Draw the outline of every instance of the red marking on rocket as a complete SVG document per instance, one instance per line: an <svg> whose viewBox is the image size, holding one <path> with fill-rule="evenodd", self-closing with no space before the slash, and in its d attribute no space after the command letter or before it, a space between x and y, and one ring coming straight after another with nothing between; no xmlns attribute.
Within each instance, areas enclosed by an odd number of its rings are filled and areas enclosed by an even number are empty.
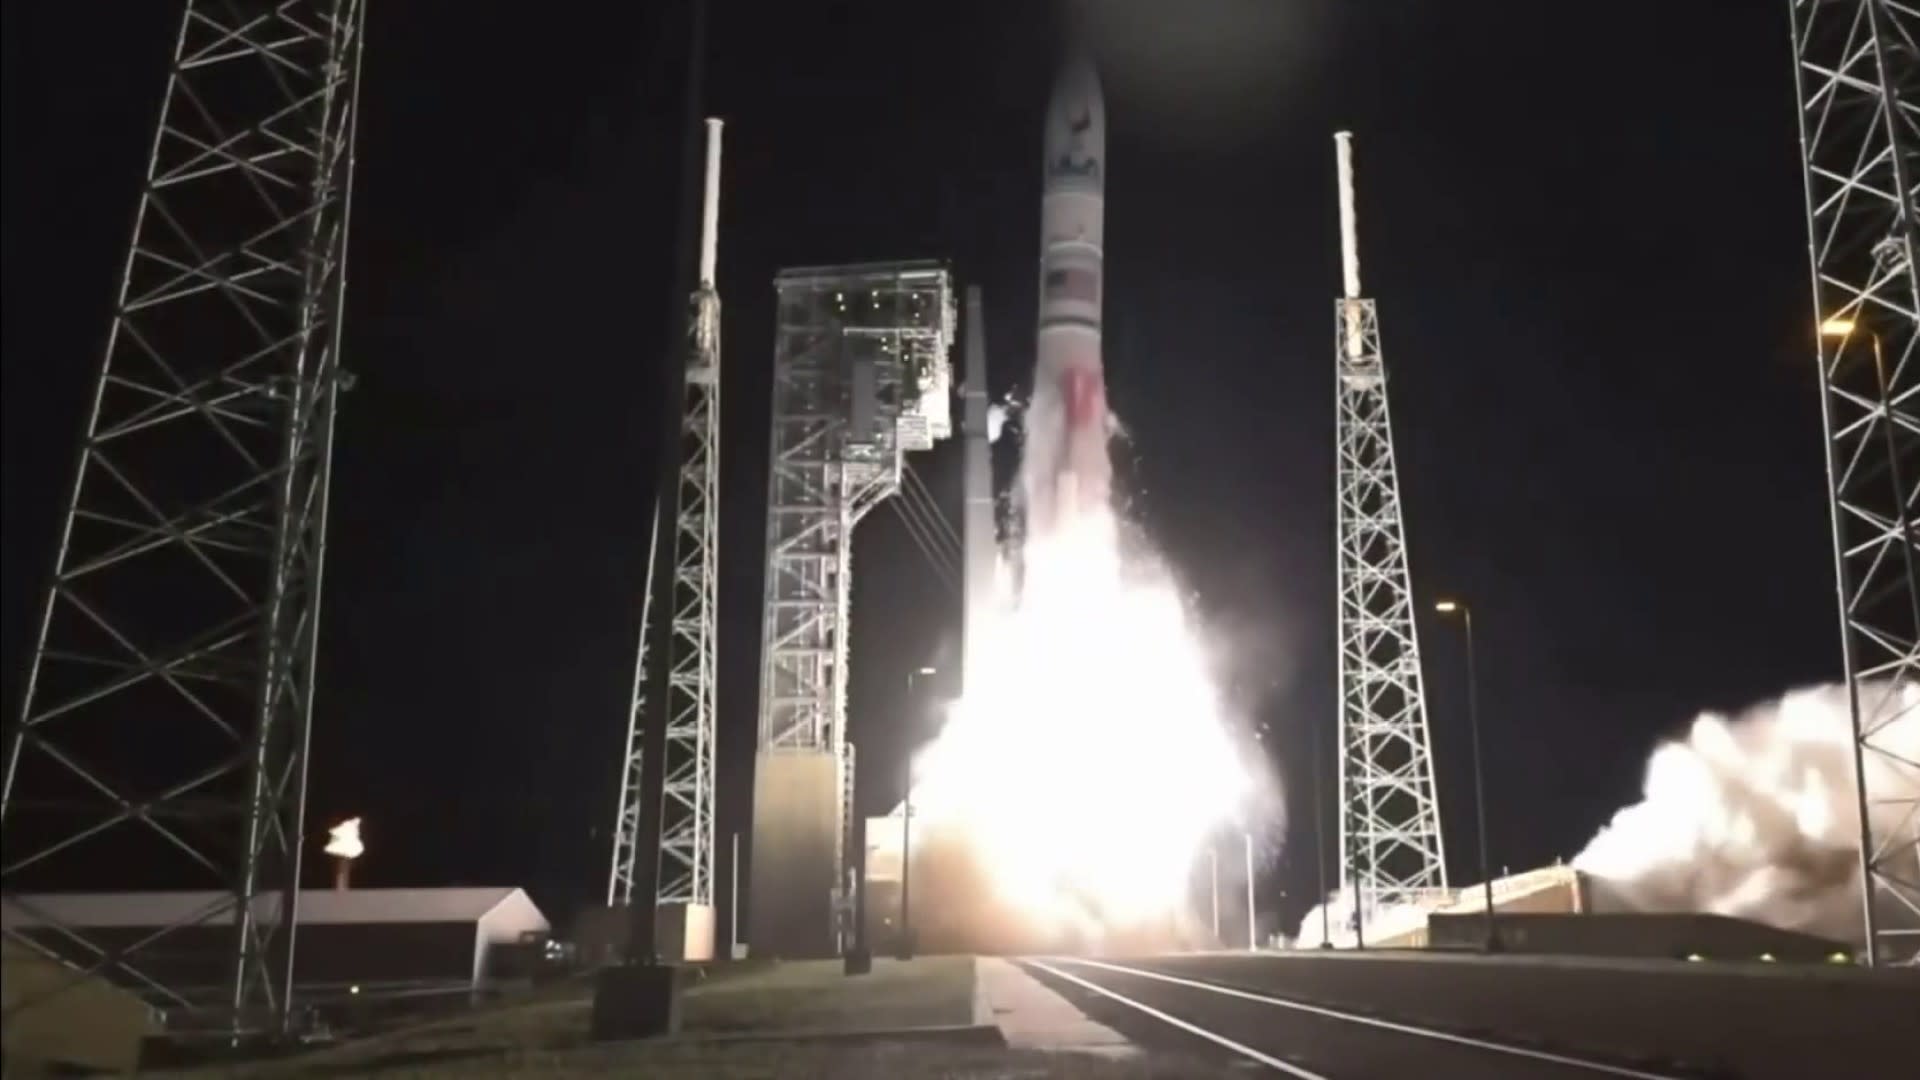
<svg viewBox="0 0 1920 1080"><path fill-rule="evenodd" d="M1043 158L1044 169L1038 336L1032 398L1026 415L1022 483L1029 534L1044 534L1075 513L1105 505L1109 496L1111 469L1107 451L1109 428L1101 353L1105 147L1106 119L1099 81L1090 62L1078 56L1061 69L1048 109Z"/></svg>

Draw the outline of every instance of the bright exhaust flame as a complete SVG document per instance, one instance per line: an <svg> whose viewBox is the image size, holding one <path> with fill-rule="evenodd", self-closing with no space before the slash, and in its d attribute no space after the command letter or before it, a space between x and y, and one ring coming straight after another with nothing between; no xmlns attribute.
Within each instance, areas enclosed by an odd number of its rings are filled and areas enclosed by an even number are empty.
<svg viewBox="0 0 1920 1080"><path fill-rule="evenodd" d="M325 854L348 860L355 859L364 854L365 847L360 834L361 818L355 816L329 828L329 838L324 850Z"/></svg>
<svg viewBox="0 0 1920 1080"><path fill-rule="evenodd" d="M1170 575L1159 561L1126 540L1113 512L1103 509L1073 517L1022 546L1022 584L1016 594L1004 569L985 654L970 663L968 696L951 707L943 733L916 764L915 818L963 837L999 895L1043 936L1091 944L1118 933L1165 929L1189 913L1189 888L1211 835L1244 811L1252 783L1231 739L1201 641Z"/></svg>

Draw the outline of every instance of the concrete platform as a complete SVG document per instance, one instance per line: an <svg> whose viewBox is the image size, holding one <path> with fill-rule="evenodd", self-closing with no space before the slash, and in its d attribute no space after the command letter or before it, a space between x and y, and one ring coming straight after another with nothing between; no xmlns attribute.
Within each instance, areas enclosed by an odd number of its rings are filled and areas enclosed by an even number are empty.
<svg viewBox="0 0 1920 1080"><path fill-rule="evenodd" d="M1015 1049L1094 1054L1107 1057L1131 1057L1138 1050L1121 1034L1092 1020L1064 998L1009 961L992 957L980 957L975 960L975 1023L997 1025L1008 1047Z"/></svg>

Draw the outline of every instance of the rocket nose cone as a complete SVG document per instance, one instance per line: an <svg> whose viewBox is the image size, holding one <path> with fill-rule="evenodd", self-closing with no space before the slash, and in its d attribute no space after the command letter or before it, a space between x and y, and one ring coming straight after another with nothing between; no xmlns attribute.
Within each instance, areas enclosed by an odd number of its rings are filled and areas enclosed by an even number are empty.
<svg viewBox="0 0 1920 1080"><path fill-rule="evenodd" d="M1067 98L1087 98L1098 104L1102 93L1097 71L1090 56L1085 51L1075 50L1065 57L1057 73L1053 89L1053 96L1056 101Z"/></svg>
<svg viewBox="0 0 1920 1080"><path fill-rule="evenodd" d="M1049 181L1073 181L1100 186L1104 164L1105 124L1104 105L1100 82L1091 60L1083 53L1075 53L1063 64L1055 83L1049 108L1046 141L1047 176Z"/></svg>
<svg viewBox="0 0 1920 1080"><path fill-rule="evenodd" d="M1053 88L1050 111L1065 119L1079 121L1079 126L1085 128L1091 120L1092 126L1104 129L1104 105L1101 85L1091 61L1083 55L1078 54L1066 60L1057 77Z"/></svg>

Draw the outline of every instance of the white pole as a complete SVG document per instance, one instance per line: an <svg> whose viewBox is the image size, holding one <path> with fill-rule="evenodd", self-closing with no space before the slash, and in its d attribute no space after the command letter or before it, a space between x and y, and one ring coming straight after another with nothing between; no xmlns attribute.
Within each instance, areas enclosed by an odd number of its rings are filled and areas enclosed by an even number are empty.
<svg viewBox="0 0 1920 1080"><path fill-rule="evenodd" d="M731 833L731 856L732 866L730 882L730 942L729 959L737 958L739 950L739 832L736 830Z"/></svg>
<svg viewBox="0 0 1920 1080"><path fill-rule="evenodd" d="M1246 907L1248 924L1247 933L1247 946L1250 952L1257 950L1256 935L1256 923L1253 848L1250 830L1243 833L1244 841L1246 881Z"/></svg>
<svg viewBox="0 0 1920 1080"><path fill-rule="evenodd" d="M1338 132L1336 136L1340 223L1344 290L1345 350L1349 360L1360 360L1364 349L1361 305L1357 302L1360 296L1360 278L1351 140L1351 132Z"/></svg>
<svg viewBox="0 0 1920 1080"><path fill-rule="evenodd" d="M718 214L722 119L709 117L705 121L708 133L698 286L702 289L711 290L715 285L717 253L717 224Z"/></svg>
<svg viewBox="0 0 1920 1080"><path fill-rule="evenodd" d="M1221 938L1217 846L1209 846L1211 885L1212 933L1216 947L1222 944Z"/></svg>
<svg viewBox="0 0 1920 1080"><path fill-rule="evenodd" d="M1344 294L1347 299L1358 299L1361 295L1354 188L1354 175L1351 146L1352 134L1344 131L1336 133L1337 163L1339 191L1339 215L1341 236Z"/></svg>

